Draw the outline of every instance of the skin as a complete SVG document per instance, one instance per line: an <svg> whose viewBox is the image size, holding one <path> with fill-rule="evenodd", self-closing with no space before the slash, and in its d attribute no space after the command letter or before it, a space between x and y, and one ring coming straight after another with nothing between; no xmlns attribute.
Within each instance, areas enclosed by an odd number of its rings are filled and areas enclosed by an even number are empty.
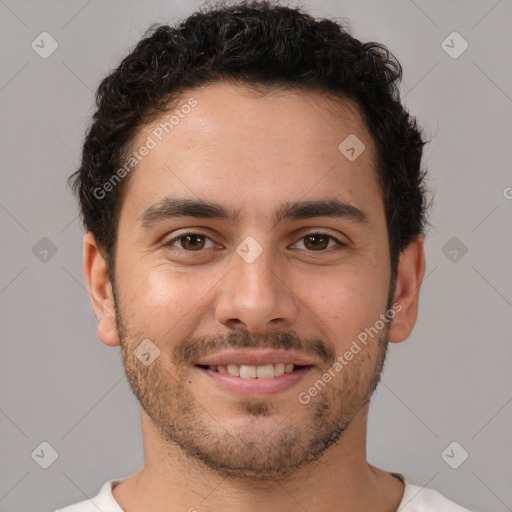
<svg viewBox="0 0 512 512"><path fill-rule="evenodd" d="M366 437L369 400L380 374L388 342L396 343L407 339L416 321L420 287L425 269L423 238L418 236L401 254L396 283L390 283L389 249L383 201L374 169L375 147L357 108L349 102L335 102L316 92L273 91L263 96L245 88L219 83L188 91L180 105L192 96L198 103L138 165L125 189L119 222L114 291L108 276L104 255L89 232L84 237L84 274L98 324L98 338L108 346L121 345L127 378L140 403L145 459L144 468L115 487L112 495L126 512L232 510L243 512L270 509L279 512L294 509L396 511L403 495L403 484L391 474L369 464L366 459ZM283 347L279 333L291 333L291 349L315 359L316 366L294 387L271 396L248 399L217 387L196 368L187 354L210 354L221 347ZM241 211L239 222L185 217L165 220L145 231L141 226L141 214L166 196L211 200ZM391 301L402 306L392 321L347 364L306 406L297 400L298 393L312 387L333 361L314 354L314 346L333 356L343 355L364 329L374 325ZM369 218L367 226L345 218L320 217L271 223L273 214L284 202L336 198L360 208ZM367 147L355 161L349 161L337 147L350 134L355 134ZM235 249L247 236L252 236L264 250L251 264L240 257ZM161 352L149 366L142 365L133 352L143 339L150 339ZM133 147L140 147L162 119L158 119L139 131ZM306 234L322 232L346 244L339 252L335 240L313 242ZM193 246L175 238L188 232L203 235Z"/></svg>

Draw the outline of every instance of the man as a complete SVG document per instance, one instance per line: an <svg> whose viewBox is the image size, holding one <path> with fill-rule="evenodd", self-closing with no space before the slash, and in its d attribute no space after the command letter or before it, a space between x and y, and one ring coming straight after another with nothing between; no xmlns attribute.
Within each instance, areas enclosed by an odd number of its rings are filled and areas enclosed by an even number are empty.
<svg viewBox="0 0 512 512"><path fill-rule="evenodd" d="M62 509L66 512L96 510L121 512L342 510L461 512L465 510L435 491L411 484L400 473L390 473L369 464L366 459L366 431L369 404L384 365L388 343L406 340L416 321L420 287L425 269L423 241L426 221L425 172L420 170L423 140L414 120L400 104L397 87L402 67L384 46L355 40L343 26L330 20L316 20L302 11L262 2L224 6L197 12L176 27L155 27L99 86L96 111L84 145L81 167L73 176L85 225L84 274L98 324L98 338L107 345L121 347L127 378L140 404L146 465L134 475L106 482L97 497Z"/></svg>

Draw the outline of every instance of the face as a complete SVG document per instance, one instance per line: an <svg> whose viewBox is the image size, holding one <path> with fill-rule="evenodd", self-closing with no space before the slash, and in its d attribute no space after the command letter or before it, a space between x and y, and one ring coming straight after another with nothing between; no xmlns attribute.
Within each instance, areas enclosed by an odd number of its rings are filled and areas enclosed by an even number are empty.
<svg viewBox="0 0 512 512"><path fill-rule="evenodd" d="M132 147L141 148L151 136L157 143L139 163L125 190L118 228L115 277L116 330L128 379L137 399L169 446L178 445L189 455L221 473L242 478L274 478L285 476L319 457L341 437L358 412L366 406L378 380L386 352L389 322L377 322L391 305L390 266L384 206L374 167L374 147L360 115L349 103L335 104L318 93L272 92L261 97L247 90L219 84L191 90L176 107L193 97L197 102L160 141L155 135L169 113L140 131ZM213 357L223 352L240 366L255 366L246 351L263 356L256 362L272 363L279 374L279 362L296 361L293 372L265 378L230 377L210 365ZM355 135L366 147L354 161L337 148L348 135ZM331 369L331 379L315 393L308 391ZM361 344L361 332L384 323L378 332ZM360 349L349 361L345 355L356 342ZM345 361L342 370L333 370L335 361ZM190 206L198 201L216 204L205 207ZM151 362L145 365L138 356L142 351ZM237 359L232 352L243 350L246 354Z"/></svg>

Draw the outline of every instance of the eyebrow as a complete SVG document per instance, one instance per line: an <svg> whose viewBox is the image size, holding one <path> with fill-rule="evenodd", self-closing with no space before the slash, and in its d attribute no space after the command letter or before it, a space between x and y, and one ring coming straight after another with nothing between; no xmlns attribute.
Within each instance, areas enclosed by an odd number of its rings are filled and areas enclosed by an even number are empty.
<svg viewBox="0 0 512 512"><path fill-rule="evenodd" d="M140 218L141 226L144 230L150 229L153 225L177 218L184 217L191 217L205 219L216 219L235 224L239 222L241 215L241 211L227 207L217 202L203 200L181 199L166 197L146 210ZM274 212L273 223L274 227L285 220L294 220L309 219L319 217L327 217L339 219L345 219L366 226L370 224L367 214L355 206L336 199L322 199L309 201L287 202Z"/></svg>

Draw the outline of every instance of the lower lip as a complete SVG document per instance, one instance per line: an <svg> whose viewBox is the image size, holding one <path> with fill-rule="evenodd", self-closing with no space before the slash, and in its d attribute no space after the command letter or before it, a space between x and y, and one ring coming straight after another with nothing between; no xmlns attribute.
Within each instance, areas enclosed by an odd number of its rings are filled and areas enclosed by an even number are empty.
<svg viewBox="0 0 512 512"><path fill-rule="evenodd" d="M314 367L308 366L275 377L262 379L258 378L245 378L233 376L225 373L218 372L203 368L197 367L204 375L211 379L222 388L243 396L266 395L276 394L291 388L304 378L304 376Z"/></svg>

